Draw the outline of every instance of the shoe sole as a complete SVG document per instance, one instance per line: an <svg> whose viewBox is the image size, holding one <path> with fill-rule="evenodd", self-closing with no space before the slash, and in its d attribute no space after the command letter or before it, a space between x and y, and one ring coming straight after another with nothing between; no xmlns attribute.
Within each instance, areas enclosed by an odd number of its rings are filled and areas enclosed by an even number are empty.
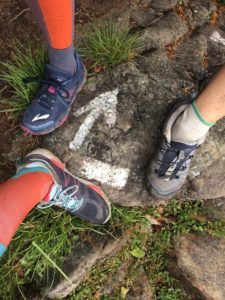
<svg viewBox="0 0 225 300"><path fill-rule="evenodd" d="M66 115L61 119L53 129L46 130L40 133L39 132L35 132L27 128L20 124L21 129L27 134L29 134L39 136L48 134L52 132L56 129L62 126L66 121L69 115L72 108L72 106L78 94L82 89L86 82L87 78L87 72L86 67L84 73L84 78L81 84L71 101L71 104L68 110Z"/></svg>
<svg viewBox="0 0 225 300"><path fill-rule="evenodd" d="M146 186L147 190L151 196L157 200L160 199L164 200L168 200L172 198L178 192L185 182L180 186L176 189L178 190L172 192L168 194L160 194L151 184L148 179L148 175L150 172L150 162L147 168L145 176L146 180ZM171 117L174 112L181 106L186 104L190 104L195 100L191 99L186 99L176 103L170 111L168 116L166 119L165 124L162 131L163 132L162 136L164 135L165 129L167 125L168 121ZM157 153L162 141L162 137L156 152L154 153ZM153 159L155 154L154 154L151 160Z"/></svg>
<svg viewBox="0 0 225 300"><path fill-rule="evenodd" d="M79 177L75 176L65 168L63 170L65 171L69 174L74 178L86 185L91 189L97 192L96 190L91 188L90 185L96 187L96 188L101 190L101 194L99 193L107 205L107 206L109 210L109 215L103 224L107 223L111 216L111 204L108 198L101 188L97 185L94 184L90 181L83 179ZM38 149L37 149L28 154L29 155L37 154L40 155L44 156L50 160L56 161L60 165L63 167L64 165L59 158L49 151L45 149L40 148Z"/></svg>

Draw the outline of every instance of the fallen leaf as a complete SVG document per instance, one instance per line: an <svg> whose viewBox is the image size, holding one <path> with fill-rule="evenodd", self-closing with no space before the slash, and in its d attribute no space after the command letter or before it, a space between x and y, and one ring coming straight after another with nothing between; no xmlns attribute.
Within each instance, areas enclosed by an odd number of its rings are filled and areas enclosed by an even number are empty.
<svg viewBox="0 0 225 300"><path fill-rule="evenodd" d="M140 248L135 248L134 250L130 251L131 255L137 258L143 258L145 256L145 252Z"/></svg>
<svg viewBox="0 0 225 300"><path fill-rule="evenodd" d="M159 220L155 218L150 215L145 215L145 218L151 223L149 224L161 226L162 225L160 221Z"/></svg>
<svg viewBox="0 0 225 300"><path fill-rule="evenodd" d="M126 296L129 290L128 288L122 287L121 288L121 295L122 299L126 299Z"/></svg>

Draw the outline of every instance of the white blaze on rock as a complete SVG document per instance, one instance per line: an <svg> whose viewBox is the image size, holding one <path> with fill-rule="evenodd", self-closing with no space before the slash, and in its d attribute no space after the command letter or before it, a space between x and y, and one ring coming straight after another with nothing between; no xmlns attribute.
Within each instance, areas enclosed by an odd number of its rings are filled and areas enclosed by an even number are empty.
<svg viewBox="0 0 225 300"><path fill-rule="evenodd" d="M116 120L116 116L117 100L118 89L114 89L114 90L104 93L90 101L87 105L77 110L74 115L78 117L87 112L90 112L80 127L73 140L69 145L70 149L77 150L80 148L85 139L89 133L95 122L99 117L103 113L105 121L112 128L115 124Z"/></svg>
<svg viewBox="0 0 225 300"><path fill-rule="evenodd" d="M83 165L80 171L86 178L90 179L94 179L104 184L106 184L116 188L121 189L126 185L130 172L131 171L127 168L123 168L114 166L110 166L112 165L90 158L86 158L88 159L84 160Z"/></svg>
<svg viewBox="0 0 225 300"><path fill-rule="evenodd" d="M214 31L210 37L211 40L215 42L219 43L225 46L225 38L222 37L219 32L215 31Z"/></svg>

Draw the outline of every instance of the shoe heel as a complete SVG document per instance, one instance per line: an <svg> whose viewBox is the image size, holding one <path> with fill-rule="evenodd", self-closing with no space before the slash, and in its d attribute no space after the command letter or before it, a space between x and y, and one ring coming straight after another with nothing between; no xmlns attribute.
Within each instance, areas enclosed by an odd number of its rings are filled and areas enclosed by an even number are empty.
<svg viewBox="0 0 225 300"><path fill-rule="evenodd" d="M48 150L41 148L39 148L35 150L28 154L28 155L37 154L41 155L45 157L50 160L52 160L56 163L58 167L64 170L65 169L65 165L62 163L60 159Z"/></svg>

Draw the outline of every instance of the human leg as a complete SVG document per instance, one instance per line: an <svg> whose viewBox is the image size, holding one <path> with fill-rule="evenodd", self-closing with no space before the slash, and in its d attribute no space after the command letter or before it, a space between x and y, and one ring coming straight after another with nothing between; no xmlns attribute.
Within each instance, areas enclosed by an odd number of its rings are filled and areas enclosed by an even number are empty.
<svg viewBox="0 0 225 300"><path fill-rule="evenodd" d="M45 169L35 167L30 169L25 172L22 170L13 177L0 185L0 257L8 246L17 229L23 220L26 216L32 209L36 205L46 196L53 183L52 177L47 173Z"/></svg>
<svg viewBox="0 0 225 300"><path fill-rule="evenodd" d="M15 176L4 183L0 185L0 257L6 249L20 224L33 207L39 203L38 208L45 209L54 206L63 208L74 215L82 219L99 224L104 224L109 220L111 213L110 203L100 187L76 177L69 173L65 168L62 162L49 151L42 149L37 149L26 156L18 168Z"/></svg>
<svg viewBox="0 0 225 300"><path fill-rule="evenodd" d="M207 133L211 126L225 115L225 90L224 85L225 67L223 67L194 102L190 103L180 103L176 104L166 122L163 139L157 152L148 167L147 176L147 188L154 197L159 198L171 198L180 188L183 185L188 174L191 160L199 145L203 143Z"/></svg>
<svg viewBox="0 0 225 300"><path fill-rule="evenodd" d="M38 24L44 35L44 36L48 43L49 64L54 67L62 71L74 74L76 67L76 61L74 55L73 37L74 33L74 0L26 0L27 4L31 9L36 18Z"/></svg>
<svg viewBox="0 0 225 300"><path fill-rule="evenodd" d="M26 83L37 81L41 83L41 88L32 102L23 115L21 123L21 127L27 132L31 134L38 135L46 134L51 132L65 122L69 114L72 105L75 100L77 93L80 91L86 80L86 70L81 58L74 50L73 42L74 22L74 0L26 0L28 5L30 6L35 15L39 25L43 32L48 43L49 64L46 65L46 77L44 81L36 78L28 78Z"/></svg>

